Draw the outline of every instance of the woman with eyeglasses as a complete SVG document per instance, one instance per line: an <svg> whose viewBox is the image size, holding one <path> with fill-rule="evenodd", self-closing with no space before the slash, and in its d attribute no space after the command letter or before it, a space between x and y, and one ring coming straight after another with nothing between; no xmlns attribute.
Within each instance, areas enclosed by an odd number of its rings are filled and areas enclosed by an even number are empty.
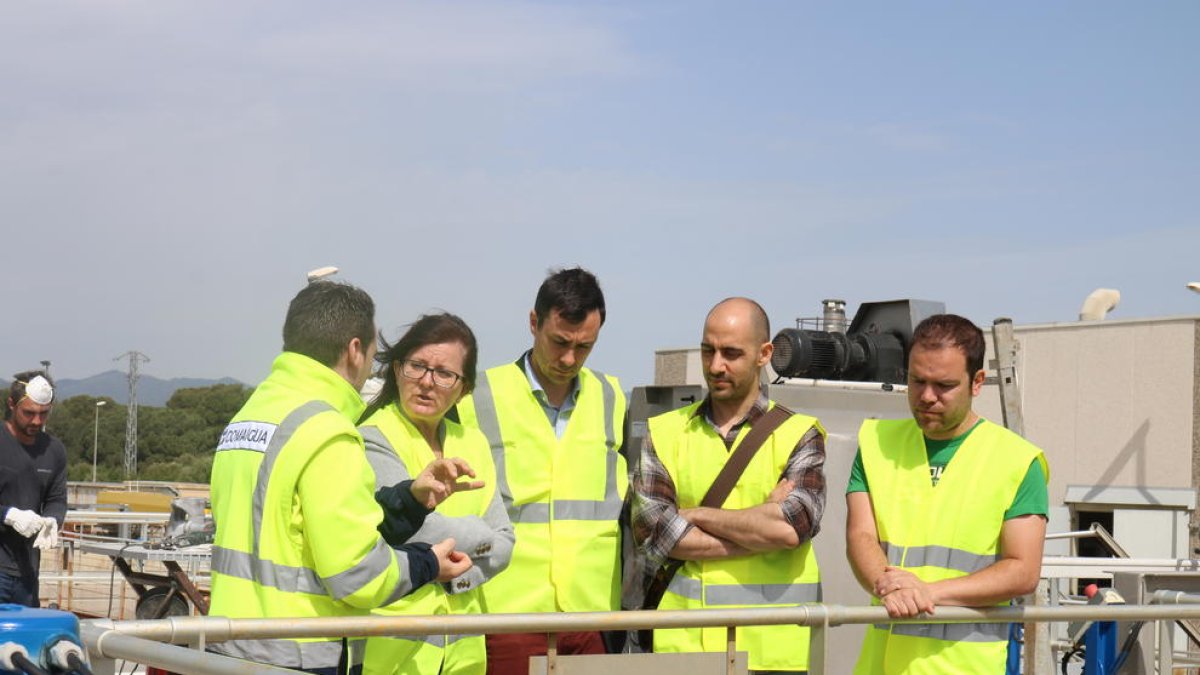
<svg viewBox="0 0 1200 675"><path fill-rule="evenodd" d="M479 586L507 567L515 540L512 524L495 489L495 470L488 442L482 433L445 418L447 413L476 383L477 344L473 333L461 318L449 313L422 315L393 346L380 339L381 350L376 357L384 384L359 420L369 460L375 470L377 489L414 477L429 463L442 457L465 459L484 488L456 493L436 507L410 541L434 543L452 536L456 550L467 554L475 564L469 571L445 584L432 583L375 613L387 615L478 613L484 612ZM363 671L369 675L400 673L485 673L486 660L483 636L435 635L368 638Z"/></svg>

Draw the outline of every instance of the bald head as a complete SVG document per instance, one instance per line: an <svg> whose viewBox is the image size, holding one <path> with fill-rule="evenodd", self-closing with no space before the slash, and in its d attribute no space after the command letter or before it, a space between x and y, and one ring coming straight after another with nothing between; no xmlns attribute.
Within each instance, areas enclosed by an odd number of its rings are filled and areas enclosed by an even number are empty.
<svg viewBox="0 0 1200 675"><path fill-rule="evenodd" d="M770 331L769 320L765 311L756 301L743 297L729 297L718 303L711 309L706 318L706 327L712 322L724 324L740 324L747 327L751 331L750 336L758 344L770 342Z"/></svg>
<svg viewBox="0 0 1200 675"><path fill-rule="evenodd" d="M701 344L701 361L710 398L715 408L729 415L744 414L759 396L759 384L762 368L768 363L774 348L769 341L769 324L765 313L759 304L747 298L736 297L723 300L711 309L706 319Z"/></svg>

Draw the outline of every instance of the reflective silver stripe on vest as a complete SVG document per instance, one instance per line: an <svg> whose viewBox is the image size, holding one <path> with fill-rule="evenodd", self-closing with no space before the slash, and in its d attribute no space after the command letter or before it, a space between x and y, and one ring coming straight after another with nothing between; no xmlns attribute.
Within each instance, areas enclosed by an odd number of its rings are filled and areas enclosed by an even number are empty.
<svg viewBox="0 0 1200 675"><path fill-rule="evenodd" d="M603 402L605 421L606 449L610 452L617 451L615 427L616 423L615 415L616 395L611 383L603 372L592 371L592 375L599 380L603 389Z"/></svg>
<svg viewBox="0 0 1200 675"><path fill-rule="evenodd" d="M436 647L444 648L461 640L473 637L482 637L482 634L452 634L448 635L430 635L424 636L412 635L385 636L393 639L401 640L426 644Z"/></svg>
<svg viewBox="0 0 1200 675"><path fill-rule="evenodd" d="M252 553L214 546L212 552L211 571L251 581L286 592L299 592L322 595L326 592L316 572L310 569L276 564L272 561L260 559L258 553L267 482L272 467L282 448L302 424L316 415L334 408L320 401L311 401L290 412L279 425L265 451L256 481L256 487L253 499L253 528ZM279 641L294 645L290 641Z"/></svg>
<svg viewBox="0 0 1200 675"><path fill-rule="evenodd" d="M736 585L708 585L705 590L705 606L736 605L791 605L812 602L819 602L821 598L821 588L819 583L799 583L795 584L758 584Z"/></svg>
<svg viewBox="0 0 1200 675"><path fill-rule="evenodd" d="M394 561L406 567L395 552L381 539L377 540L373 549L355 566L323 581L313 569L278 564L260 557L261 526L268 483L275 463L282 449L299 427L316 415L335 409L322 401L310 401L289 413L276 430L266 450L259 470L253 502L253 520L254 536L251 553L214 546L211 568L214 572L247 580L285 592L329 595L337 601L355 592L386 571ZM409 589L405 583L396 593L396 600Z"/></svg>
<svg viewBox="0 0 1200 675"><path fill-rule="evenodd" d="M960 549L934 545L905 547L893 545L882 541L881 546L886 554L889 564L894 566L915 567L929 566L953 570L968 574L974 573L995 563L999 557L993 554L977 554Z"/></svg>
<svg viewBox="0 0 1200 675"><path fill-rule="evenodd" d="M334 410L333 406L321 401L310 401L298 407L285 417L276 430L265 452L258 473L253 501L253 531L252 553L257 558L260 552L261 526L268 484L273 468L284 446L301 426L311 418L321 413Z"/></svg>
<svg viewBox="0 0 1200 675"><path fill-rule="evenodd" d="M381 448L391 448L391 443L388 442L388 437L383 435L383 430L378 428L376 425L371 424L364 426L359 426L359 432L362 436L362 441L369 441L375 444Z"/></svg>
<svg viewBox="0 0 1200 675"><path fill-rule="evenodd" d="M691 600L700 601L702 598L702 585L700 581L676 572L669 583L666 591L684 597Z"/></svg>
<svg viewBox="0 0 1200 675"><path fill-rule="evenodd" d="M554 520L599 521L608 521L615 520L619 517L622 505L619 500L614 502L606 499L605 501L579 500L554 500L553 505Z"/></svg>
<svg viewBox="0 0 1200 675"><path fill-rule="evenodd" d="M606 440L606 487L604 500L601 507L594 510L595 520L616 520L619 516L622 506L622 501L618 494L617 476L618 450L616 439L616 393L610 381L604 373L596 371L591 372L602 384ZM554 513L558 516L558 502Z"/></svg>
<svg viewBox="0 0 1200 675"><path fill-rule="evenodd" d="M371 442L383 448L394 450L387 438L379 427L374 425L367 425L359 427L359 432L363 437L365 442Z"/></svg>
<svg viewBox="0 0 1200 675"><path fill-rule="evenodd" d="M356 592L387 571L399 554L394 550L381 538L377 538L373 549L361 561L351 568L331 577L324 579L324 583L334 600L339 600Z"/></svg>
<svg viewBox="0 0 1200 675"><path fill-rule="evenodd" d="M545 524L550 522L550 508L548 504L544 503L530 503L508 508L510 520L527 524L531 524L538 523Z"/></svg>
<svg viewBox="0 0 1200 675"><path fill-rule="evenodd" d="M612 521L619 517L621 506L620 502L585 500L554 500L553 505L553 520L596 521ZM526 524L546 524L551 522L551 511L549 503L538 502L514 506L509 509L510 520Z"/></svg>
<svg viewBox="0 0 1200 675"><path fill-rule="evenodd" d="M1008 640L1009 624L1005 623L968 623L928 624L915 623L911 624L892 624L890 628L894 635L944 640L954 642L996 642ZM889 625L877 626L886 630Z"/></svg>
<svg viewBox="0 0 1200 675"><path fill-rule="evenodd" d="M810 602L820 602L822 598L820 583L774 584L749 584L709 585L705 588L699 580L679 574L675 574L668 586L667 591L694 601L699 601L703 598L705 606L780 605L792 605Z"/></svg>
<svg viewBox="0 0 1200 675"><path fill-rule="evenodd" d="M618 519L622 507L617 480L618 459L616 437L616 392L611 383L603 373L591 371L601 384L605 420L606 474L605 496L603 500L554 500L553 520L609 521ZM480 429L489 441L496 470L496 484L511 521L524 524L547 524L552 520L550 505L544 502L515 505L507 478L503 437L500 429L493 391L485 370L481 376L473 393L476 419Z"/></svg>
<svg viewBox="0 0 1200 675"><path fill-rule="evenodd" d="M214 652L237 658L289 668L329 668L338 666L342 655L342 640L301 642L281 639L262 639L260 640L230 640L209 645L208 649ZM365 644L364 639L350 639L348 643L350 650L350 665L362 664Z"/></svg>
<svg viewBox="0 0 1200 675"><path fill-rule="evenodd" d="M250 581L285 592L324 595L328 593L316 573L307 568L286 566L259 559L250 553L214 546L212 550L211 570L225 575Z"/></svg>
<svg viewBox="0 0 1200 675"><path fill-rule="evenodd" d="M514 523L518 521L513 512L513 498L507 479L504 446L493 393L486 370L479 377L476 387L472 393L476 418L480 430L489 441L496 473L496 486L505 507Z"/></svg>

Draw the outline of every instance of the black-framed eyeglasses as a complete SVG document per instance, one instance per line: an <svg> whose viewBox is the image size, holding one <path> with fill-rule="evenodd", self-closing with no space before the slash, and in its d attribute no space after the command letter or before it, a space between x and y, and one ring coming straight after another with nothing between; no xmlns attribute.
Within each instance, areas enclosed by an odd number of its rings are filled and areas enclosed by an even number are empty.
<svg viewBox="0 0 1200 675"><path fill-rule="evenodd" d="M448 389L452 388L462 379L462 375L449 370L431 367L425 364L410 360L404 360L402 364L401 373L406 379L419 380L429 373L434 384L441 388Z"/></svg>

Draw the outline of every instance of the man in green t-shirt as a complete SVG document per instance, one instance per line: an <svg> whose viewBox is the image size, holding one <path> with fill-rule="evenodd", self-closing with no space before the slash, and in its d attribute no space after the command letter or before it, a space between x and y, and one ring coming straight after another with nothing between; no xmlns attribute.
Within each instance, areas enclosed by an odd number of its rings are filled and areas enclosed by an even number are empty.
<svg viewBox="0 0 1200 675"><path fill-rule="evenodd" d="M1045 518L1048 513L1047 477L1040 462L1035 461L1030 464L1023 480L1009 508L1005 511L1004 518L1006 520L1025 515L1039 515ZM954 438L939 440L924 436L925 450L929 466L931 484L936 487L947 465L954 456L957 450L970 435L984 420L976 415L975 422L964 433ZM856 455L851 471L846 493L870 493L869 487L863 466L861 450Z"/></svg>
<svg viewBox="0 0 1200 675"><path fill-rule="evenodd" d="M858 450L847 489L847 556L860 584L896 618L934 612L937 606L989 606L1029 593L1038 583L1048 508L1048 471L1042 451L1020 437L978 416L971 407L984 382L984 339L980 329L962 317L945 314L928 318L915 329L909 356L908 396L912 420L866 420L860 433ZM1002 642L1002 636L975 635L970 639L954 638L948 630L915 631L898 626L869 628L857 671L902 673L919 662L924 672L979 672L1003 667L1003 649L984 645Z"/></svg>

